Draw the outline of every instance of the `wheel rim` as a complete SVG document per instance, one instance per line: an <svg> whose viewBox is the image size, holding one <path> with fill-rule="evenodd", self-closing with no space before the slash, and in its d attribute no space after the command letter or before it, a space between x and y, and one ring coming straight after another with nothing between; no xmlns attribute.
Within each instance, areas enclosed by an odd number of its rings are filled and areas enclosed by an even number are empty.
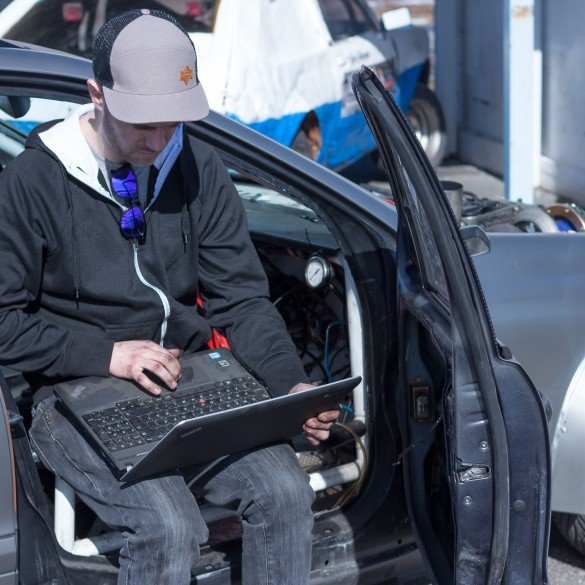
<svg viewBox="0 0 585 585"><path fill-rule="evenodd" d="M441 123L438 114L433 106L426 100L420 98L414 97L411 104L407 117L412 128L416 136L428 157L432 160L437 156L441 147L442 138Z"/></svg>

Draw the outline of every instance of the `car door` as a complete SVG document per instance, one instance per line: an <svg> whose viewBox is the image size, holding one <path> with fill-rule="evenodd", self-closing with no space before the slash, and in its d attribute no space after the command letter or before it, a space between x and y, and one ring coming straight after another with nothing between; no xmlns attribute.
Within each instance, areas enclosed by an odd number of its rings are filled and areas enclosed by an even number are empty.
<svg viewBox="0 0 585 585"><path fill-rule="evenodd" d="M18 583L17 562L17 541L16 537L17 527L15 504L16 499L14 469L12 457L9 414L0 391L0 584L5 585ZM0 383L4 382L0 373Z"/></svg>
<svg viewBox="0 0 585 585"><path fill-rule="evenodd" d="M352 87L379 146L399 214L397 254L398 320L400 347L399 383L401 400L397 406L404 434L410 438L402 457L409 510L420 547L436 582L533 584L546 582L546 562L548 542L550 465L544 408L532 383L506 347L500 346L494 335L486 303L469 254L435 174L398 107L371 70L364 68L352 75ZM436 506L430 506L428 494L433 488L433 478L426 477L424 454L440 423L444 429L444 454L448 469L448 485L452 511L452 535L443 534L440 528L451 521L449 517L437 518ZM434 402L426 339L438 350L449 370L442 398Z"/></svg>

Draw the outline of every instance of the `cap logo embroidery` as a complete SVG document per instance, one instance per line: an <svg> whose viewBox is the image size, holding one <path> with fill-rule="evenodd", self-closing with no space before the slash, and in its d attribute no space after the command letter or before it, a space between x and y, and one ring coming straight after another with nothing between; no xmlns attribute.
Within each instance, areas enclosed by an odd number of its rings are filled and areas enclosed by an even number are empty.
<svg viewBox="0 0 585 585"><path fill-rule="evenodd" d="M189 67L187 64L180 73L180 81L181 81L186 85L190 84L189 83L193 78L193 72Z"/></svg>

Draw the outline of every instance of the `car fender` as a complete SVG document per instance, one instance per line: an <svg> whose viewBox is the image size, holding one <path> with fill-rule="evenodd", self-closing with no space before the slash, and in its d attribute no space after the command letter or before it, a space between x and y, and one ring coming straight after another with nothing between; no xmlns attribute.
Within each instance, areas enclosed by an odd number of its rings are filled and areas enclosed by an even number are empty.
<svg viewBox="0 0 585 585"><path fill-rule="evenodd" d="M585 465L580 464L584 457L585 437L585 355L572 379L561 409L553 436L551 448L552 470L551 510L555 511L578 514L585 514Z"/></svg>

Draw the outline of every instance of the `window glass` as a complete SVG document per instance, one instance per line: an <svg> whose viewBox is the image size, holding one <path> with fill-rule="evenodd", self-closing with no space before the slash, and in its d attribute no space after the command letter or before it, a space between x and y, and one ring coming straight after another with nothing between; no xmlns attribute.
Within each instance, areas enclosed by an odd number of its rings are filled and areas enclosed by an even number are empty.
<svg viewBox="0 0 585 585"><path fill-rule="evenodd" d="M20 19L3 34L4 38L40 45L84 56L91 57L93 38L103 23L111 18L128 10L139 9L163 10L173 15L185 28L189 33L212 32L215 15L219 2L215 0L102 0L91 0L83 2L64 2L60 0L40 0L29 11L24 11Z"/></svg>
<svg viewBox="0 0 585 585"><path fill-rule="evenodd" d="M357 0L319 0L320 5L325 21L334 40L356 35L362 34L370 30L375 30L376 28L369 15L364 8Z"/></svg>
<svg viewBox="0 0 585 585"><path fill-rule="evenodd" d="M66 117L78 104L62 101L35 97L31 98L19 96L0 96L0 164L3 166L23 150L26 137L33 128L40 123ZM8 111L15 111L14 108L22 110L17 117L10 115ZM9 100L16 100L11 109Z"/></svg>
<svg viewBox="0 0 585 585"><path fill-rule="evenodd" d="M414 186L406 170L399 160L399 170L402 174L402 181L406 191L401 199L403 210L407 217L407 221L415 243L416 263L421 274L424 288L433 295L436 295L444 306L449 307L449 296L445 273L440 253L437 247L427 215Z"/></svg>
<svg viewBox="0 0 585 585"><path fill-rule="evenodd" d="M339 247L333 235L319 216L313 210L294 199L276 190L261 184L228 168L246 211L250 232L261 233L265 236L272 236L285 239L302 247L315 247L324 249L335 250Z"/></svg>

